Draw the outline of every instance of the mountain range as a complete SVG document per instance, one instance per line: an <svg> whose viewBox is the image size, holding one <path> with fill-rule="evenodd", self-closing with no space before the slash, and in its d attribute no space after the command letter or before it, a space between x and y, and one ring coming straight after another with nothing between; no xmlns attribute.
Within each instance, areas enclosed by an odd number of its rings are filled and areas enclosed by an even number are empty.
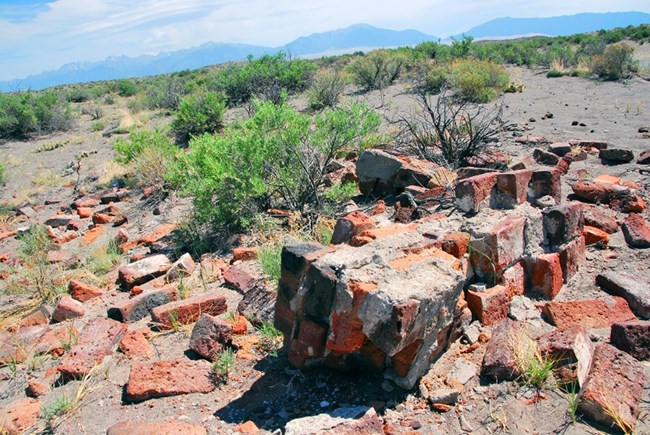
<svg viewBox="0 0 650 435"><path fill-rule="evenodd" d="M80 62L68 64L54 71L48 71L15 80L0 82L0 91L7 92L29 89L36 90L62 84L147 76L197 68L232 61L244 60L250 55L256 57L283 51L293 56L317 57L324 54L368 50L376 48L412 45L441 38L413 30L399 31L379 28L364 24L357 24L343 29L303 36L281 47L270 47L242 44L230 44L210 42L192 48L152 55L111 57L99 62ZM477 38L505 38L529 35L541 35L556 36L650 23L650 14L638 12L614 12L610 13L585 13L573 15L543 18L497 18L462 33Z"/></svg>

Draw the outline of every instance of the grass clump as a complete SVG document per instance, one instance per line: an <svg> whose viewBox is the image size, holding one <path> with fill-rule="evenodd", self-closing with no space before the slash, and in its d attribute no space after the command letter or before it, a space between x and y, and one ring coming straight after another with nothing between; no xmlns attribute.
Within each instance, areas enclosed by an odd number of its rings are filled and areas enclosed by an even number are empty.
<svg viewBox="0 0 650 435"><path fill-rule="evenodd" d="M282 245L278 243L274 244L268 244L260 248L257 254L257 258L261 265L265 276L271 281L276 282L280 279L281 267L281 259Z"/></svg>
<svg viewBox="0 0 650 435"><path fill-rule="evenodd" d="M96 121L91 124L91 130L94 132L96 132L104 130L106 126L104 121Z"/></svg>
<svg viewBox="0 0 650 435"><path fill-rule="evenodd" d="M281 343L282 333L274 326L272 322L263 322L256 328L261 337L258 345L260 349L267 353L271 353L276 351L280 347Z"/></svg>
<svg viewBox="0 0 650 435"><path fill-rule="evenodd" d="M525 384L539 389L548 386L556 365L556 361L542 355L535 340L525 332L520 332L512 337L512 344L515 356L515 361L521 372L521 381Z"/></svg>
<svg viewBox="0 0 650 435"><path fill-rule="evenodd" d="M324 194L325 198L334 203L339 204L343 204L347 202L352 199L355 195L359 194L358 187L356 183L349 182L337 184L326 190Z"/></svg>
<svg viewBox="0 0 650 435"><path fill-rule="evenodd" d="M52 402L44 406L41 410L41 416L47 421L47 425L49 429L53 428L75 412L81 405L88 394L93 391L97 383L97 378L98 372L101 366L97 365L92 368L80 381L75 393L70 397L65 394L58 397Z"/></svg>
<svg viewBox="0 0 650 435"><path fill-rule="evenodd" d="M232 349L228 348L216 353L214 357L214 361L211 368L218 380L225 382L227 379L230 372L234 367L236 358L235 353Z"/></svg>
<svg viewBox="0 0 650 435"><path fill-rule="evenodd" d="M93 252L88 260L87 265L91 272L96 275L103 275L111 271L120 261L121 252L119 247L116 242L112 241L107 244L101 246Z"/></svg>

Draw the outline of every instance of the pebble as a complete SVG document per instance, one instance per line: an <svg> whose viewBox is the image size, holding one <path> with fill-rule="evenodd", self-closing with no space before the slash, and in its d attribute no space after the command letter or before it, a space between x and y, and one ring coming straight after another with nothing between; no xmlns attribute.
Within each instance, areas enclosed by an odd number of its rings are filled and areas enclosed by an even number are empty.
<svg viewBox="0 0 650 435"><path fill-rule="evenodd" d="M330 402L326 401L322 401L320 402L320 406L321 408L325 408L329 406L330 406Z"/></svg>

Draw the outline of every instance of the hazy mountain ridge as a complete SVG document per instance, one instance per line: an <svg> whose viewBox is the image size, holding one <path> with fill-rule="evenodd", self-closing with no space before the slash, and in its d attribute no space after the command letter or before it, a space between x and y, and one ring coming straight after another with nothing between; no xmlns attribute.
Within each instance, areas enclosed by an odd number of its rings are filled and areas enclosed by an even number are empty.
<svg viewBox="0 0 650 435"><path fill-rule="evenodd" d="M196 47L154 55L144 55L136 57L119 56L96 62L79 62L67 64L56 70L39 73L22 79L0 82L0 91L12 91L29 89L36 90L63 84L148 76L207 66L231 61L244 60L249 55L258 56L284 51L294 56L301 56L349 50L411 45L440 38L414 30L399 31L380 28L365 24L358 24L342 29L300 37L282 47L270 47L242 44L232 44L209 42ZM638 12L614 12L610 13L590 13L544 18L497 18L462 33L476 38L495 37L504 38L532 34L556 36L650 23L650 14Z"/></svg>

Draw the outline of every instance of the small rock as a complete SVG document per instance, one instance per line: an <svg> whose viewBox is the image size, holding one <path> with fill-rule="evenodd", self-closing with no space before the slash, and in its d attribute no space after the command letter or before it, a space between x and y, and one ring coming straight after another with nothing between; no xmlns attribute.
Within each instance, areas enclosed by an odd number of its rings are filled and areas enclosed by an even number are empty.
<svg viewBox="0 0 650 435"><path fill-rule="evenodd" d="M638 277L623 274L614 272L606 272L596 276L596 283L607 292L615 296L619 296L625 299L634 313L639 317L645 319L650 319L650 284L640 281Z"/></svg>
<svg viewBox="0 0 650 435"><path fill-rule="evenodd" d="M630 248L634 248L643 249L650 248L650 228L646 223L641 214L631 213L625 220L622 227L626 242Z"/></svg>
<svg viewBox="0 0 650 435"><path fill-rule="evenodd" d="M77 301L66 295L63 295L58 301L55 307L54 311L52 315L52 319L57 322L62 322L69 319L79 318L84 316L85 312L84 306L81 302Z"/></svg>
<svg viewBox="0 0 650 435"><path fill-rule="evenodd" d="M192 330L189 347L202 357L211 361L214 360L215 354L223 350L226 346L230 344L232 340L232 326L226 322L218 318L203 313Z"/></svg>
<svg viewBox="0 0 650 435"><path fill-rule="evenodd" d="M650 164L650 150L646 150L640 155L637 161L638 164Z"/></svg>
<svg viewBox="0 0 650 435"><path fill-rule="evenodd" d="M634 159L634 155L632 151L623 149L613 148L599 150L599 157L601 160L613 163L625 163L630 162Z"/></svg>
<svg viewBox="0 0 650 435"><path fill-rule="evenodd" d="M628 353L639 361L650 360L650 321L631 321L612 324L610 339L611 344L623 351Z"/></svg>

